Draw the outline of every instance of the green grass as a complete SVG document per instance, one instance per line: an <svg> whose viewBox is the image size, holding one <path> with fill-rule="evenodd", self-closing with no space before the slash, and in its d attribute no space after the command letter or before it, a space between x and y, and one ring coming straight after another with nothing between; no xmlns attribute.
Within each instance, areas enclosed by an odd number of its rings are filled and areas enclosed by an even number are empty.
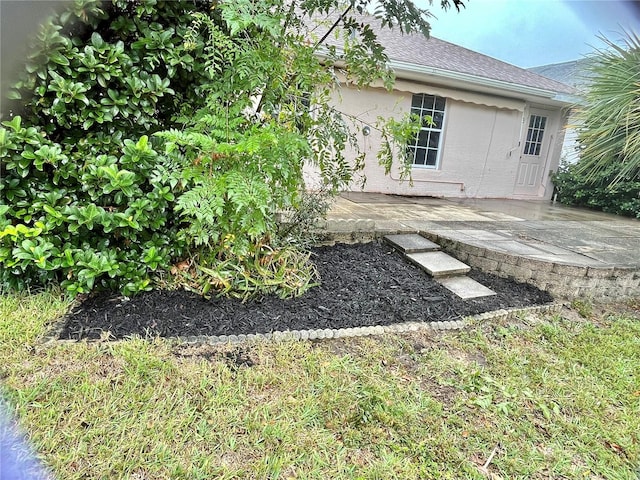
<svg viewBox="0 0 640 480"><path fill-rule="evenodd" d="M487 322L460 332L423 333L344 340L218 347L177 345L167 341L134 339L118 342L40 344L40 338L70 305L53 292L34 296L0 296L0 374L6 396L35 447L60 479L100 478L161 479L261 478L302 479L526 478L636 479L640 462L640 321L637 309L621 308L607 314L593 308L587 320L572 309L552 317L527 316L515 321ZM490 459L486 472L481 468Z"/></svg>

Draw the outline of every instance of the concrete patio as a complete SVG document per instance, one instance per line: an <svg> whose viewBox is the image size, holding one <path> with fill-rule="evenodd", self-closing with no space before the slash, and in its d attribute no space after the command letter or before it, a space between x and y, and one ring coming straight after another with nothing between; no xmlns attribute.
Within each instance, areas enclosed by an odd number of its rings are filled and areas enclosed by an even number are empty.
<svg viewBox="0 0 640 480"><path fill-rule="evenodd" d="M585 297L601 300L635 297L640 297L640 221L633 219L555 204L551 202L483 199L448 199L421 197L404 197L376 194L351 192L342 194L337 200L328 217L327 232L329 241L356 242L370 240L391 233L418 233L441 245L444 250L465 263L485 271L536 285L559 298Z"/></svg>

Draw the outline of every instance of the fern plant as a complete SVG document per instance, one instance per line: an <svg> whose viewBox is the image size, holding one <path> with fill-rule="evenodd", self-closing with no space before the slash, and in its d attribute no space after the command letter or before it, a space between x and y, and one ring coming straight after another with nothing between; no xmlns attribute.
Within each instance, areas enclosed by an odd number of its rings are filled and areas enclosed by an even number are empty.
<svg viewBox="0 0 640 480"><path fill-rule="evenodd" d="M333 70L322 63L314 44L304 41L312 34L292 6L280 0L259 1L240 0L217 4L213 16L196 13L185 37L185 50L200 49L203 68L209 77L203 107L194 113L186 129L157 133L165 142L167 155L186 159L182 174L184 183L189 186L177 200L176 210L182 221L181 239L191 246L190 268L181 274L188 286L208 294L211 288L226 294L239 294L244 298L252 292L270 292L285 295L300 294L312 283L313 272L305 255L298 248L310 245L299 233L310 234L317 224L317 218L326 212L328 202L320 202L312 209L304 200L303 166L305 162L316 165L321 173L323 191L333 194L350 185L356 172L364 167L364 154L359 152L358 138L345 117L331 106L335 76ZM346 38L346 61L354 63L346 75L362 87L374 80L382 80L389 86L393 77L385 66L386 58L378 49L370 28L351 21L344 22L345 29L360 30L361 39ZM388 148L383 154L392 158L391 137L404 139L413 132L408 121L394 123L384 130ZM279 223L276 218L283 213L295 220L295 226ZM355 162L350 161L345 154L346 149L357 152ZM322 61L331 65L335 59L326 58ZM379 52L367 57L369 51Z"/></svg>
<svg viewBox="0 0 640 480"><path fill-rule="evenodd" d="M302 160L310 155L308 144L300 134L278 125L274 122L249 128L235 141L219 141L214 128L205 133L194 130L203 128L204 123L199 122L188 131L168 131L155 134L165 140L166 155L189 159L182 171L182 181L189 186L177 199L175 210L180 216L183 227L179 237L192 246L188 264L193 267L180 275L184 284L207 295L212 287L220 293L245 297L251 293L264 293L271 292L284 296L301 293L312 284L313 269L308 265L308 259L283 246L276 248L270 246L277 228L277 213L288 208L295 208L300 196L299 186L302 182ZM265 264L275 266L271 259L286 258L288 266L286 276L280 268L265 270ZM291 281L297 274L300 278L298 283ZM297 268L290 265L295 258ZM210 119L208 125L219 122Z"/></svg>

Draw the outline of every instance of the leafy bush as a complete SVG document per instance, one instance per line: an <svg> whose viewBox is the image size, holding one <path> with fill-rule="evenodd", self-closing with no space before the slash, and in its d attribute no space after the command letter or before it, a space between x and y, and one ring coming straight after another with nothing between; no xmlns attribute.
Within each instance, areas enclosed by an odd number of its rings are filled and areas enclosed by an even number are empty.
<svg viewBox="0 0 640 480"><path fill-rule="evenodd" d="M10 91L12 112L20 113L0 128L0 281L3 286L20 289L57 281L73 295L97 288L119 289L128 294L151 288L153 279L172 272L180 283L206 294L212 289L244 297L261 291L286 296L301 294L317 279L307 254L287 242L306 228L301 223L295 235L277 226L278 213L297 210L304 204L302 166L307 160L319 167L328 192L335 192L349 184L355 171L363 166L363 153L352 165L344 155L347 145L357 150L356 136L340 113L329 106L335 81L334 65L340 62L348 79L361 87L379 79L389 86L393 76L386 65L387 58L369 26L346 15L354 4L342 14L343 51L329 46L321 57L304 17L325 14L342 4L336 0L302 2L302 12L284 0L218 2L180 1L79 0L41 26L21 77ZM426 13L409 2L391 0L379 11L388 25L394 17L407 30L427 28ZM354 8L361 14L372 0L360 0Z"/></svg>
<svg viewBox="0 0 640 480"><path fill-rule="evenodd" d="M7 129L0 129L0 154L5 160L2 187L4 201L0 208L0 278L3 284L19 289L56 281L73 294L87 292L95 287L120 288L127 294L150 287L150 273L169 267L172 259L181 256L185 244L175 240L178 227L171 213L174 207L177 177L151 146L145 135L139 141L125 140L120 155L102 154L83 162L72 152L62 150L61 146L42 137L35 127L23 127L19 116L4 124Z"/></svg>
<svg viewBox="0 0 640 480"><path fill-rule="evenodd" d="M299 134L272 122L261 126L253 125L234 141L216 141L214 133L202 134L196 127L182 131L161 132L157 135L165 140L167 155L185 160L181 179L192 186L177 198L175 210L185 226L179 233L179 238L190 246L188 266L182 273L182 284L207 296L212 287L217 291L245 298L254 293L274 293L284 297L301 294L314 282L315 270L309 261L309 256L286 244L275 246L273 241L278 229L277 212L297 206L302 180L302 160L309 155L308 142Z"/></svg>
<svg viewBox="0 0 640 480"><path fill-rule="evenodd" d="M585 174L576 164L564 166L554 175L553 180L559 200L564 204L585 207L601 210L605 212L640 218L640 179L625 179L612 183L619 173L619 166L612 164L592 175Z"/></svg>
<svg viewBox="0 0 640 480"><path fill-rule="evenodd" d="M302 188L302 162L312 156L308 140L298 130L301 114L281 99L297 93L284 85L287 70L282 72L282 83L264 92L264 84L286 64L275 40L280 19L264 17L259 27L248 18L233 17L233 8L216 10L213 14L225 14L230 20L213 19L206 3L204 13L193 12L192 2L135 3L116 1L108 5L86 0L47 22L40 31L24 73L10 94L26 118L17 117L0 128L2 167L0 222L0 281L13 289L59 281L72 295L96 288L118 288L127 294L150 288L153 274L162 275L174 265L193 265L183 283L207 294L212 285L225 293L271 291L277 277L286 292L296 293L315 278L307 257L281 244L277 249L268 246L276 232L277 211L295 208ZM262 105L271 112L260 123L244 114L253 94L262 89ZM348 169L341 154L325 158L325 173L337 157L334 178L348 179ZM282 265L307 277L297 283L282 275ZM309 89L318 76L297 82L301 92ZM326 140L318 141L318 151L327 151ZM272 40L261 45L254 42L259 36ZM261 288L247 279L263 278ZM256 29L249 38L246 29Z"/></svg>
<svg viewBox="0 0 640 480"><path fill-rule="evenodd" d="M22 114L0 126L0 282L6 287L21 289L58 281L73 295L97 288L120 288L125 294L150 288L152 276L166 269L184 254L186 244L176 236L180 226L174 212L177 195L187 187L180 174L182 166L175 160L159 154L147 134L184 122L190 108L201 106L205 71L195 58L201 50L186 52L183 42L195 3L181 2L129 2L118 0L108 4L92 0L72 3L67 10L48 20L37 34L23 72L11 91L11 109Z"/></svg>
<svg viewBox="0 0 640 480"><path fill-rule="evenodd" d="M563 166L553 178L560 201L570 205L583 206L621 215L640 217L640 115L637 79L640 66L640 39L634 34L628 33L623 43L616 43L603 38L606 48L595 53L588 61L585 76L589 82L582 104L577 107L578 140L580 147L580 161L574 165Z"/></svg>
<svg viewBox="0 0 640 480"><path fill-rule="evenodd" d="M284 1L275 0L268 2L241 1L218 5L220 20L197 13L186 41L188 48L198 48L198 34L204 37L202 62L208 79L205 105L193 114L193 119L183 131L174 130L157 133L166 143L166 155L185 160L183 175L194 186L178 198L176 209L187 227L183 232L186 243L193 246L187 268L182 272L183 284L206 295L212 289L244 298L254 293L274 293L284 297L301 294L316 281L315 270L309 262L309 256L298 249L309 246L300 238L312 233L318 216L326 213L326 205L318 204L314 210L304 203L302 169L304 162L310 161L319 167L327 191L334 192L348 184L359 164L351 165L344 156L345 146L358 147L355 137L340 114L331 107L329 101L335 81L333 74L314 53L316 47L302 40L307 27ZM351 74L365 84L387 73L382 62L387 58L379 55L366 60L380 68L363 76L356 72ZM299 221L295 230L277 223L278 213L298 212L292 216ZM356 55L365 56L366 48L358 44Z"/></svg>
<svg viewBox="0 0 640 480"><path fill-rule="evenodd" d="M83 0L73 3L68 9L44 23L31 45L31 51L26 60L25 69L9 94L15 102L9 107L24 117L25 123L38 128L52 141L61 143L64 149L80 150L89 155L117 151L125 138L136 138L167 127L190 116L192 109L201 105L205 71L195 58L202 53L200 49L188 53L184 46L184 38L191 20L191 13L198 8L207 10L207 2L180 2L162 1L144 2Z"/></svg>

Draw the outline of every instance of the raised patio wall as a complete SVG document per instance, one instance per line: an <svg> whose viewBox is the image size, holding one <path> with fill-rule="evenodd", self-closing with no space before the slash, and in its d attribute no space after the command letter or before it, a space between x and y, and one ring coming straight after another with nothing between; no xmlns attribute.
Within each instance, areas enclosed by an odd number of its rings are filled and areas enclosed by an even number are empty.
<svg viewBox="0 0 640 480"><path fill-rule="evenodd" d="M521 282L532 284L549 293L558 299L568 299L585 298L597 300L616 300L640 296L640 268L614 267L601 268L570 265L541 261L470 245L427 232L420 232L423 236L439 244L442 249L459 260L479 270Z"/></svg>
<svg viewBox="0 0 640 480"><path fill-rule="evenodd" d="M496 251L468 244L425 231L416 232L382 231L376 230L374 220L333 220L322 244L345 243L364 243L382 239L383 235L399 233L418 233L441 246L442 250L468 265L485 272L531 284L549 293L559 300L588 299L599 301L613 301L640 297L640 267L588 267L541 261Z"/></svg>

